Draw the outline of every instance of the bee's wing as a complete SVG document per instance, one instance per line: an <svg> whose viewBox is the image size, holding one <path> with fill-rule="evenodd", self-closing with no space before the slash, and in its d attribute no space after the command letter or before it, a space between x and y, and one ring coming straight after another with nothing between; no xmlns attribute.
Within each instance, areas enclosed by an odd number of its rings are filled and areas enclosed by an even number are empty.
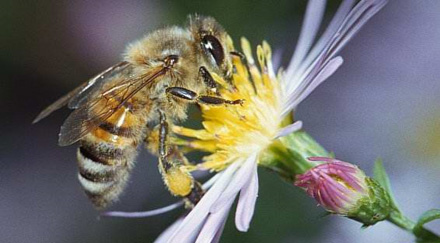
<svg viewBox="0 0 440 243"><path fill-rule="evenodd" d="M119 74L127 69L131 65L125 61L117 64L109 68L101 73L97 75L88 82L86 87L83 89L76 95L69 100L68 104L68 108L75 109L79 107L82 103L86 101L88 96L98 90L106 83L111 80L112 77Z"/></svg>
<svg viewBox="0 0 440 243"><path fill-rule="evenodd" d="M130 65L129 63L124 61L117 64L111 67L97 75L88 81L79 86L50 105L46 108L34 119L32 123L35 123L43 119L49 115L53 112L61 108L66 105L71 109L75 109L79 107L87 98L91 94L98 89L102 87L102 85L108 81L111 77L120 72Z"/></svg>
<svg viewBox="0 0 440 243"><path fill-rule="evenodd" d="M98 90L88 97L86 101L81 102L81 105L71 113L62 126L59 136L59 146L65 146L70 145L78 141L88 133L103 123L113 115L117 111L124 106L125 103L148 84L167 73L167 68L158 68L158 69L143 75L133 78L128 75L124 76L114 76L113 80L109 81L109 87L106 86L104 90Z"/></svg>

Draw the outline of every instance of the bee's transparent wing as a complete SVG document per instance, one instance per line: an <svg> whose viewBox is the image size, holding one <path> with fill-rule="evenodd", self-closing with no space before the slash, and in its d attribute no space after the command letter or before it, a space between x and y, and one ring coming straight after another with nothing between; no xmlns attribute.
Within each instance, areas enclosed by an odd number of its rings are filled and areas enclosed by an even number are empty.
<svg viewBox="0 0 440 243"><path fill-rule="evenodd" d="M123 107L127 102L131 98L148 84L165 74L168 68L161 68L155 71L152 71L144 75L142 75L131 79L129 75L114 75L108 82L109 85L106 85L104 90L99 90L88 96L87 100L83 101L80 106L71 113L62 126L59 136L59 146L65 146L70 145L76 142L97 127L105 122L116 112Z"/></svg>
<svg viewBox="0 0 440 243"><path fill-rule="evenodd" d="M79 107L87 98L91 94L95 91L101 88L103 84L111 78L111 77L125 69L129 66L129 63L124 61L117 64L111 67L97 75L88 81L82 84L50 105L41 112L33 121L33 123L36 123L49 115L53 112L61 108L66 105L71 109L75 109Z"/></svg>
<svg viewBox="0 0 440 243"><path fill-rule="evenodd" d="M88 82L87 81L87 86L83 89L68 102L68 108L73 109L77 108L86 101L88 96L98 90L114 76L122 74L120 73L128 70L126 68L130 66L128 62L124 61L117 64L109 68L101 73L97 75Z"/></svg>

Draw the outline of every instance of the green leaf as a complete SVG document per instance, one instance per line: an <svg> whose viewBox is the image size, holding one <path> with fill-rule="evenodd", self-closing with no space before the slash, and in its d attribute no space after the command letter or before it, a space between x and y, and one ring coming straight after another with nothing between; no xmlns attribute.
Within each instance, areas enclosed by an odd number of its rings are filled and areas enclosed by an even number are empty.
<svg viewBox="0 0 440 243"><path fill-rule="evenodd" d="M421 215L413 229L413 233L420 238L428 239L436 239L440 240L439 238L430 238L433 236L431 235L427 234L426 229L423 228L424 224L440 218L440 209L432 209L427 211Z"/></svg>
<svg viewBox="0 0 440 243"><path fill-rule="evenodd" d="M383 165L382 160L381 158L378 158L375 162L373 173L374 174L374 178L385 190L388 193L391 200L392 205L397 209L399 209L399 208L393 195L389 178L387 174Z"/></svg>
<svg viewBox="0 0 440 243"><path fill-rule="evenodd" d="M329 153L327 157L335 159L333 158L336 158L336 156L334 152L332 151L330 152Z"/></svg>

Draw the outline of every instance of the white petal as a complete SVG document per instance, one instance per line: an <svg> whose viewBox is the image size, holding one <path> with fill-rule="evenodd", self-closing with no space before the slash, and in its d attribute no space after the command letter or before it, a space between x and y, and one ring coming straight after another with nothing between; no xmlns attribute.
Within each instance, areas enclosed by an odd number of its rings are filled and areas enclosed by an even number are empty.
<svg viewBox="0 0 440 243"><path fill-rule="evenodd" d="M332 19L330 23L322 35L307 56L307 57L301 65L297 72L299 77L303 73L305 69L309 66L330 41L340 27L342 23L346 17L349 13L355 1L356 0L344 0L340 5L336 13Z"/></svg>
<svg viewBox="0 0 440 243"><path fill-rule="evenodd" d="M211 243L216 243L220 242L221 237L226 223L226 220L224 220L223 224L219 228L214 237L215 238L213 238Z"/></svg>
<svg viewBox="0 0 440 243"><path fill-rule="evenodd" d="M217 173L202 185L202 188L205 190L209 189L211 186L215 184L215 183L220 177L222 173Z"/></svg>
<svg viewBox="0 0 440 243"><path fill-rule="evenodd" d="M331 55L334 55L341 50L340 49L344 47L349 40L358 32L369 19L373 16L386 4L386 0L366 0L360 2L351 12L347 19L344 23L340 31L338 31L339 35L340 35L338 39L331 48L333 50Z"/></svg>
<svg viewBox="0 0 440 243"><path fill-rule="evenodd" d="M225 170L221 172L220 171L221 175L214 184L186 217L178 229L174 233L170 239L170 242L181 242L187 239L191 239L198 231L208 215L210 209L212 205L218 198L224 190L228 184L239 165L237 163L233 163Z"/></svg>
<svg viewBox="0 0 440 243"><path fill-rule="evenodd" d="M302 121L296 121L296 122L287 126L282 128L278 133L278 135L273 139L276 139L287 135L293 132L300 130L302 127Z"/></svg>
<svg viewBox="0 0 440 243"><path fill-rule="evenodd" d="M294 73L310 49L312 45L316 35L319 29L325 9L326 1L322 0L310 0L307 7L304 19L299 37L298 42L295 49L294 54L287 69L288 71L287 76L291 76L291 73Z"/></svg>
<svg viewBox="0 0 440 243"><path fill-rule="evenodd" d="M196 243L212 242L215 237L220 230L221 232L223 228L229 213L229 211L231 207L234 200L233 199L226 203L227 205L218 211L209 215L199 235L198 235Z"/></svg>
<svg viewBox="0 0 440 243"><path fill-rule="evenodd" d="M215 212L227 205L227 202L232 200L236 197L238 193L242 188L251 178L254 166L258 163L256 162L257 158L257 154L253 154L248 158L246 160L241 166L228 185L222 194L215 203L211 206L210 212ZM233 163L238 163L237 161Z"/></svg>
<svg viewBox="0 0 440 243"><path fill-rule="evenodd" d="M310 60L306 60L300 70L294 74L294 76L288 78L303 80L308 76L313 66L317 66L325 64L329 60L334 57L340 49L344 47L345 45L353 35L356 32L364 25L367 20L383 6L386 1L382 0L374 1L376 0L368 0L364 1L360 1L348 14L344 13L345 17L342 21L338 20L339 26L329 26L332 28L337 28L337 31L333 31L333 35L325 36L326 40L321 43L323 44L317 43L324 46L319 51L315 50L320 54L310 53ZM345 38L348 33L352 33L349 38ZM345 11L345 6L341 6L342 10ZM344 1L342 5L347 4ZM313 59L313 63L309 61ZM364 20L366 21L359 21Z"/></svg>
<svg viewBox="0 0 440 243"><path fill-rule="evenodd" d="M248 230L250 223L254 213L255 205L258 195L258 181L257 164L254 168L254 172L252 178L246 186L241 190L236 212L235 219L235 223L238 230L244 232Z"/></svg>
<svg viewBox="0 0 440 243"><path fill-rule="evenodd" d="M184 204L183 200L175 203L168 206L153 210L146 211L140 212L123 212L115 211L105 212L101 215L103 216L120 217L133 218L148 217L158 215L167 212L180 207Z"/></svg>
<svg viewBox="0 0 440 243"><path fill-rule="evenodd" d="M353 4L350 2L343 2L342 5L338 11L335 22L331 24L329 33L335 32L331 35L326 33L322 42L318 40L318 47L309 54L299 70L293 73L289 70L283 78L283 82L285 91L285 96L289 98L288 103L296 103L293 105L289 105L289 108L282 110L284 114L289 113L291 108L292 109L310 93L314 89L308 89L312 80L316 84L311 86L317 87L316 83L320 83L326 79L324 79L319 82L314 81L315 78L334 57L366 22L386 4L387 0L365 0L360 2L347 14L347 9ZM341 23L340 16L345 16L345 18ZM341 25L336 28L336 23ZM338 31L334 32L335 27ZM306 96L303 95L305 92ZM308 91L304 92L307 89Z"/></svg>
<svg viewBox="0 0 440 243"><path fill-rule="evenodd" d="M159 235L159 237L153 242L158 243L164 243L168 242L168 241L177 228L180 226L183 221L184 218L182 217L178 219L175 222Z"/></svg>
<svg viewBox="0 0 440 243"><path fill-rule="evenodd" d="M342 57L339 56L329 61L315 77L310 77L311 79L310 83L300 91L299 89L297 94L296 91L292 96L288 98L286 103L284 105L283 112L283 116L289 113L293 109L309 95L312 91L329 77L342 65L343 61Z"/></svg>

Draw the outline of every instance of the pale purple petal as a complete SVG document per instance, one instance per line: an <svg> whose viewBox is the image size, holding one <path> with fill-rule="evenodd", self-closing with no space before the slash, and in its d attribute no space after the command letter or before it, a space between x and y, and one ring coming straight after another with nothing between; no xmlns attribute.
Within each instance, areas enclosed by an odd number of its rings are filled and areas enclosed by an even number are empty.
<svg viewBox="0 0 440 243"><path fill-rule="evenodd" d="M280 138L281 137L286 136L293 132L300 130L302 127L302 121L296 121L294 123L282 128L278 133L278 134L274 139Z"/></svg>
<svg viewBox="0 0 440 243"><path fill-rule="evenodd" d="M217 180L218 180L222 173L218 173L216 174L207 181L204 184L203 182L202 188L205 190L209 189L212 185L214 185Z"/></svg>
<svg viewBox="0 0 440 243"><path fill-rule="evenodd" d="M309 84L301 90L297 90L300 92L294 92L292 96L288 98L288 100L283 110L283 115L287 114L293 109L301 102L313 91L323 82L329 77L342 65L343 61L342 57L338 56L330 60L315 77L311 80Z"/></svg>
<svg viewBox="0 0 440 243"><path fill-rule="evenodd" d="M340 49L344 47L347 42L360 30L362 26L382 8L388 2L385 0L366 0L360 2L351 12L346 21L343 25L340 31L338 31L339 37L337 41L332 45L332 55L336 54Z"/></svg>
<svg viewBox="0 0 440 243"><path fill-rule="evenodd" d="M227 201L225 207L222 208L214 213L210 213L200 233L197 238L196 243L212 242L219 230L222 230L227 218L234 199L233 199L228 202Z"/></svg>
<svg viewBox="0 0 440 243"><path fill-rule="evenodd" d="M356 0L344 0L340 5L336 13L332 19L330 23L324 32L305 59L298 71L299 74L303 72L312 62L326 46L335 34L350 11L355 1Z"/></svg>
<svg viewBox="0 0 440 243"><path fill-rule="evenodd" d="M166 242L169 243L194 243L196 240L202 228L205 224L208 218L205 218L202 223L198 224L200 225L195 225L193 230L192 231L187 233L184 237L177 238L173 236ZM183 222L182 223L183 225Z"/></svg>
<svg viewBox="0 0 440 243"><path fill-rule="evenodd" d="M299 37L298 42L295 49L294 54L287 69L287 76L291 76L296 70L310 49L312 45L316 35L319 29L325 9L326 1L322 0L310 0L307 7L301 31Z"/></svg>
<svg viewBox="0 0 440 243"><path fill-rule="evenodd" d="M310 60L314 60L313 63L308 62L299 72L297 72L292 76L286 76L286 78L296 80L296 79L303 80L310 74L314 66L320 66L326 63L330 59L334 57L337 53L366 22L370 18L386 4L386 0L366 0L364 1L360 1L349 13L332 36L326 37L328 40L322 44L324 46L321 50L319 55L312 53L315 56Z"/></svg>
<svg viewBox="0 0 440 243"><path fill-rule="evenodd" d="M225 220L222 225L218 228L217 232L214 237L211 243L216 243L220 242L221 237L226 223L226 220Z"/></svg>
<svg viewBox="0 0 440 243"><path fill-rule="evenodd" d="M210 212L215 212L227 205L227 202L234 199L237 196L238 192L242 189L244 185L250 181L252 176L253 170L257 163L257 154L253 154L247 158L245 162L240 166L240 168L229 183L229 184L226 188L222 194L215 203L211 206ZM233 163L239 163L238 161Z"/></svg>
<svg viewBox="0 0 440 243"><path fill-rule="evenodd" d="M286 90L285 95L289 100L283 111L283 115L289 113L291 109L294 109L298 103L305 99L318 84L323 82L325 79L319 80L320 82L314 81L317 77L334 57L366 22L386 4L387 0L368 0L360 1L347 15L347 10L352 6L352 2L347 0L342 3L332 22L329 27L329 30L324 33L322 39L318 40L317 45L306 58L301 65L300 70L296 69L290 69L290 64L282 81ZM341 21L344 16L346 18Z"/></svg>
<svg viewBox="0 0 440 243"><path fill-rule="evenodd" d="M184 217L182 217L178 219L164 231L160 234L158 238L153 242L157 243L167 243L171 237L184 220Z"/></svg>
<svg viewBox="0 0 440 243"><path fill-rule="evenodd" d="M257 164L254 165L252 178L245 187L241 190L236 212L235 219L235 223L238 230L244 232L248 230L250 223L254 213L255 205L258 195L258 175L257 168L258 170Z"/></svg>
<svg viewBox="0 0 440 243"><path fill-rule="evenodd" d="M148 217L157 215L165 213L180 207L183 206L184 202L180 201L175 203L168 206L153 210L146 211L140 212L127 212L113 211L105 212L100 215L104 216L116 217L135 218Z"/></svg>
<svg viewBox="0 0 440 243"><path fill-rule="evenodd" d="M210 209L213 204L219 197L229 183L233 175L236 171L239 165L239 164L233 162L228 168L221 172L220 171L221 175L216 182L212 187L202 198L198 203L186 217L178 229L175 231L170 240L170 242L180 242L186 239L192 238L199 229L204 222L208 215Z"/></svg>

